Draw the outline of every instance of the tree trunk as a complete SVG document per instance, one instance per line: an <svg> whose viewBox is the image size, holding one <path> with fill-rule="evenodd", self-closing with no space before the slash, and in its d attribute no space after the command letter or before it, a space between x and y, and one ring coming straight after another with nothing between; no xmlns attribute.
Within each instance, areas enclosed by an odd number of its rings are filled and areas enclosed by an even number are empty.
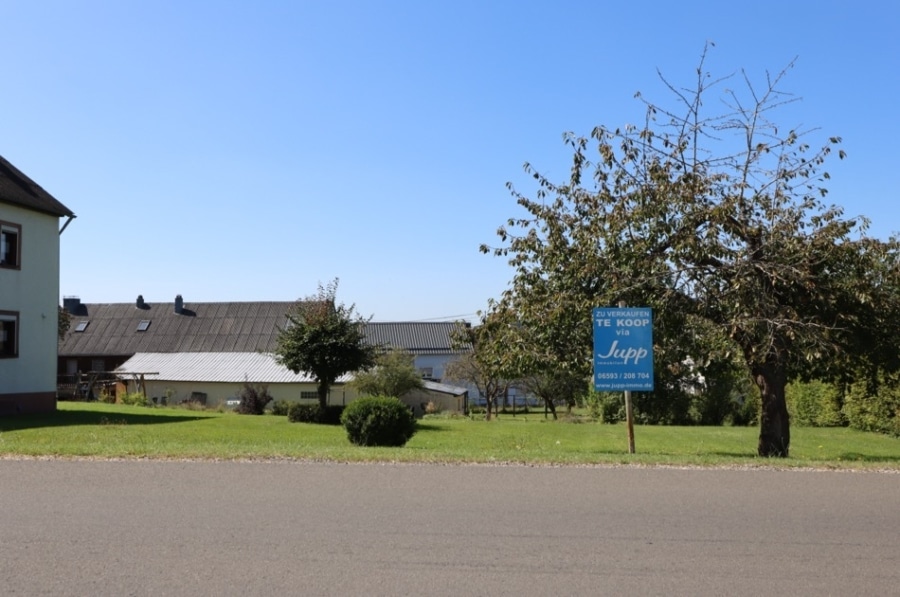
<svg viewBox="0 0 900 597"><path fill-rule="evenodd" d="M761 392L760 432L758 446L758 455L762 457L788 457L790 440L789 420L785 397L786 375L782 367L771 364L767 364L758 367L754 367L752 372L754 380Z"/></svg>
<svg viewBox="0 0 900 597"><path fill-rule="evenodd" d="M325 410L327 406L328 395L329 391L329 384L325 382L319 382L317 386L317 391L320 409Z"/></svg>
<svg viewBox="0 0 900 597"><path fill-rule="evenodd" d="M548 399L544 399L545 407L545 419L549 410L549 412L552 413L552 418L557 421L557 415L555 405L552 400Z"/></svg>

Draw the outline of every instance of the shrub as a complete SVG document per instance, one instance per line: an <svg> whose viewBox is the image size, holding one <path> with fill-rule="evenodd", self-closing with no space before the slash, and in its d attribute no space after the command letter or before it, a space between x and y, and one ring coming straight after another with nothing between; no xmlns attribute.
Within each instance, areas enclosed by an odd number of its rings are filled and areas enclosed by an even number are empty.
<svg viewBox="0 0 900 597"><path fill-rule="evenodd" d="M719 425L749 418L755 418L755 414L743 412L748 397L758 393L751 380L745 375L737 375L727 370L723 372L713 370L710 375L705 376L705 382L698 392L691 394L690 418L693 424L704 425Z"/></svg>
<svg viewBox="0 0 900 597"><path fill-rule="evenodd" d="M815 426L820 427L839 426L845 423L841 412L842 402L841 393L835 386L818 381L805 382L807 383L797 382L789 384L786 389L786 400L792 422L802 426Z"/></svg>
<svg viewBox="0 0 900 597"><path fill-rule="evenodd" d="M287 409L287 417L290 422L315 423L319 423L319 414L320 406L317 404L307 404L296 402L292 402Z"/></svg>
<svg viewBox="0 0 900 597"><path fill-rule="evenodd" d="M595 421L600 421L604 423L614 423L626 420L625 405L621 392L598 392L592 388L579 398L579 402L588 412L589 417Z"/></svg>
<svg viewBox="0 0 900 597"><path fill-rule="evenodd" d="M292 402L285 400L275 400L272 404L272 414L278 416L287 416Z"/></svg>
<svg viewBox="0 0 900 597"><path fill-rule="evenodd" d="M292 402L287 410L287 417L290 422L314 423L318 424L339 425L341 422L341 417L344 407L339 405L329 405L322 409L319 404L311 404Z"/></svg>
<svg viewBox="0 0 900 597"><path fill-rule="evenodd" d="M843 411L850 426L863 431L871 431L883 433L895 436L900 436L900 379L883 377L877 380L868 382L864 381L857 382L851 385L845 397Z"/></svg>
<svg viewBox="0 0 900 597"><path fill-rule="evenodd" d="M110 404L114 404L116 401L116 396L115 392L109 392L104 387L97 396L97 400L102 403Z"/></svg>
<svg viewBox="0 0 900 597"><path fill-rule="evenodd" d="M120 402L126 405L143 406L148 407L153 405L149 398L140 392L129 393L125 391L119 398Z"/></svg>
<svg viewBox="0 0 900 597"><path fill-rule="evenodd" d="M348 405L340 418L351 443L362 446L404 446L416 432L416 420L411 410L398 399L386 397L365 397L356 400Z"/></svg>
<svg viewBox="0 0 900 597"><path fill-rule="evenodd" d="M264 414L266 405L273 400L272 396L268 393L268 386L264 384L257 384L245 383L240 395L240 402L233 411L239 414L260 415Z"/></svg>
<svg viewBox="0 0 900 597"><path fill-rule="evenodd" d="M753 391L741 397L731 417L730 423L735 426L751 426L758 425L761 408L761 397L759 391Z"/></svg>
<svg viewBox="0 0 900 597"><path fill-rule="evenodd" d="M342 425L342 415L345 409L344 405L327 405L323 411L320 411L320 424L335 425Z"/></svg>

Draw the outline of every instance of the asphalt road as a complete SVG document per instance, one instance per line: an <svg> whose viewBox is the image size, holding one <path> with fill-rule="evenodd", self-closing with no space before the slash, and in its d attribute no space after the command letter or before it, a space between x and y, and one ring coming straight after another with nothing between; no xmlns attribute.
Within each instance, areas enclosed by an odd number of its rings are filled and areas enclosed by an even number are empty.
<svg viewBox="0 0 900 597"><path fill-rule="evenodd" d="M900 595L900 474L796 471L322 464L316 463L0 460L0 591L3 595L104 596L147 595L770 595Z"/></svg>

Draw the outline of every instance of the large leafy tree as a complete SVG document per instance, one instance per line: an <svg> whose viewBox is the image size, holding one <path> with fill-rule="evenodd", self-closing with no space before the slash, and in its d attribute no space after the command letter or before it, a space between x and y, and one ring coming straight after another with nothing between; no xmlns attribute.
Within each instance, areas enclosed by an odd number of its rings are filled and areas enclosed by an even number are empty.
<svg viewBox="0 0 900 597"><path fill-rule="evenodd" d="M295 373L309 372L316 380L319 405L325 408L330 388L340 376L350 372L367 369L374 364L375 348L365 342L364 327L367 321L355 312L355 305L348 306L336 301L338 283L337 278L325 286L319 285L317 293L297 302L293 312L287 314L288 320L287 326L278 333L275 355L278 361Z"/></svg>
<svg viewBox="0 0 900 597"><path fill-rule="evenodd" d="M841 139L832 136L816 149L806 141L817 131L779 126L772 119L773 111L794 100L779 89L787 69L756 87L743 72L737 79L739 92L704 71L705 51L694 84L687 90L667 83L676 103L670 110L647 101L643 126L596 127L588 137L563 136L574 156L569 179L556 184L526 163L525 170L538 184L533 198L509 187L526 216L511 219L499 229L500 245L481 249L507 258L516 271L510 288L492 309L513 311L531 335L523 348L537 364L556 361L578 371L590 366L590 306L614 305L619 301L655 308L655 336L667 371L689 355L697 362L738 351L761 396L759 455L788 456L790 433L784 390L789 379L812 376L844 376L862 366L872 370L897 367L897 352L892 343L900 329L900 242L895 238L885 241L867 237L864 217L845 218L841 208L823 203L828 175L822 167ZM713 327L712 342L698 342L699 334ZM709 106L725 106L720 112L707 113Z"/></svg>

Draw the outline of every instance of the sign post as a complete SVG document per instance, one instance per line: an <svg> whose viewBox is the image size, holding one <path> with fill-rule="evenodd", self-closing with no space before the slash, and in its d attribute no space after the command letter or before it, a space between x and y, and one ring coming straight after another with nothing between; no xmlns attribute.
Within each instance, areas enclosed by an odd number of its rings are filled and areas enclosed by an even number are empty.
<svg viewBox="0 0 900 597"><path fill-rule="evenodd" d="M652 391L654 387L653 365L652 310L648 308L629 308L620 303L618 308L594 308L593 313L594 347L594 388L598 391L624 391L629 442L629 453L634 453L633 412L631 402L631 391Z"/></svg>

